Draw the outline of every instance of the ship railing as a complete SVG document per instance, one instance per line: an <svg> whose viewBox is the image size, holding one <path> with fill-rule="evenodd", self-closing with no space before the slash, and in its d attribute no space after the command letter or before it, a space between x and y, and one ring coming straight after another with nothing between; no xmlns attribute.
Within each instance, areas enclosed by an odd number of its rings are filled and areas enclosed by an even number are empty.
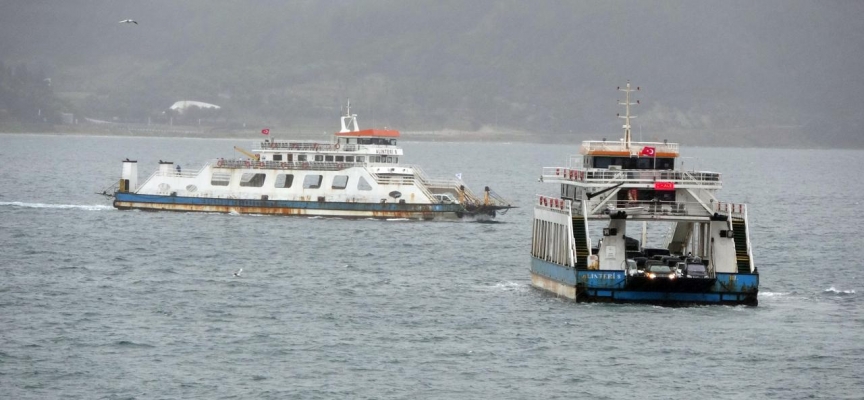
<svg viewBox="0 0 864 400"><path fill-rule="evenodd" d="M482 197L478 197L461 179L445 179L439 178L435 179L429 178L421 168L417 166L413 166L415 174L422 185L425 193L432 193L427 189L440 189L453 192L457 194L462 193L464 196L464 205L471 206L483 205L483 201ZM501 205L509 204L500 196L490 191L490 200ZM436 203L439 200L435 199Z"/></svg>
<svg viewBox="0 0 864 400"><path fill-rule="evenodd" d="M277 141L255 142L252 147L255 150L282 150L313 151L334 151L338 150L347 151L354 151L359 146L355 145L341 145L334 143L304 142L292 141L294 142L282 141ZM352 147L350 150L347 148Z"/></svg>
<svg viewBox="0 0 864 400"><path fill-rule="evenodd" d="M311 161L258 161L250 159L233 160L227 159L217 159L210 164L215 168L236 169L261 169L294 170L307 170L336 171L358 166L364 166L367 164L360 162L333 162Z"/></svg>
<svg viewBox="0 0 864 400"><path fill-rule="evenodd" d="M629 149L623 141L603 141L583 141L580 150L582 154L607 151L618 152L627 152L633 155L634 148L637 153L644 147L654 147L655 153L668 153L679 154L679 143L655 142L630 142Z"/></svg>
<svg viewBox="0 0 864 400"><path fill-rule="evenodd" d="M629 169L625 170L613 169L578 168L554 167L544 167L542 171L543 180L561 180L574 182L597 183L606 184L613 183L651 183L660 181L681 184L694 184L703 186L722 187L721 174L716 172L661 170L651 170Z"/></svg>
<svg viewBox="0 0 864 400"><path fill-rule="evenodd" d="M534 200L535 209L543 209L562 214L569 215L572 202L568 200L554 197L539 195L535 195L535 202Z"/></svg>
<svg viewBox="0 0 864 400"><path fill-rule="evenodd" d="M747 212L747 205L742 203L715 202L714 212L715 212L724 214L743 219L746 218Z"/></svg>
<svg viewBox="0 0 864 400"><path fill-rule="evenodd" d="M604 207L594 213L594 215L605 214L613 214L619 211L623 211L635 217L644 216L650 216L654 217L663 216L692 217L708 217L711 215L700 202L669 201L651 200L611 200L606 202Z"/></svg>
<svg viewBox="0 0 864 400"><path fill-rule="evenodd" d="M412 166L417 185L425 195L426 195L434 202L441 202L443 201L433 196L431 189L443 189L448 191L452 191L458 194L459 192L460 181L453 179L432 179L418 166ZM465 191L466 199L470 199L474 196L466 186Z"/></svg>

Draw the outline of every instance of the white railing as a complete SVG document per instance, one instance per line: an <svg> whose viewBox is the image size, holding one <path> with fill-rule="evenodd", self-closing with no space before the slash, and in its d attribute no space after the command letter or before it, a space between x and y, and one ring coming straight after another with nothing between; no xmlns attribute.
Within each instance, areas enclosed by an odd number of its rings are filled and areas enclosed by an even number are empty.
<svg viewBox="0 0 864 400"><path fill-rule="evenodd" d="M629 150L623 141L583 141L579 152L585 154L602 151L625 152L632 154L637 154L645 147L653 147L656 155L656 153L670 153L679 154L679 144L675 143L653 142L631 142Z"/></svg>
<svg viewBox="0 0 864 400"><path fill-rule="evenodd" d="M702 171L649 170L627 170L584 168L544 167L542 171L543 180L558 180L578 182L606 184L613 183L629 183L638 184L653 183L659 181L693 185L710 186L718 189L722 187L721 173Z"/></svg>
<svg viewBox="0 0 864 400"><path fill-rule="evenodd" d="M660 217L664 216L691 217L710 217L711 213L699 202L641 200L631 201L617 201L611 200L606 202L604 207L593 214L596 215L614 213L618 211L623 211L635 217L644 216ZM590 207L596 207L595 204Z"/></svg>
<svg viewBox="0 0 864 400"><path fill-rule="evenodd" d="M738 218L746 219L747 211L746 204L740 203L716 202L714 209L715 212L722 213Z"/></svg>

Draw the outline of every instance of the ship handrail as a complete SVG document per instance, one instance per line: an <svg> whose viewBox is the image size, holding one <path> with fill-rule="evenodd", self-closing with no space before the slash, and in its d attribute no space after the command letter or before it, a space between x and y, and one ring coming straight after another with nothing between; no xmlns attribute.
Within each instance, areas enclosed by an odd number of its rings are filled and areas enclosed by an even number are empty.
<svg viewBox="0 0 864 400"><path fill-rule="evenodd" d="M656 153L670 153L679 154L680 147L678 143L658 142L631 142L629 147L622 141L583 141L580 147L580 151L584 153L598 151L618 151L631 153L633 148L640 149L646 147L654 147Z"/></svg>
<svg viewBox="0 0 864 400"><path fill-rule="evenodd" d="M589 217L608 213L607 210L611 212L618 211L625 211L636 217L641 216L664 217L662 216L679 217L710 217L711 214L707 212L702 203L695 201L672 201L650 200L610 200L604 203L605 208L588 215Z"/></svg>
<svg viewBox="0 0 864 400"><path fill-rule="evenodd" d="M658 181L686 184L691 184L695 183L701 185L722 187L722 174L709 171L694 171L639 169L619 169L556 167L543 167L542 176L544 180L557 179L566 181L605 184L622 182L629 183L652 183Z"/></svg>

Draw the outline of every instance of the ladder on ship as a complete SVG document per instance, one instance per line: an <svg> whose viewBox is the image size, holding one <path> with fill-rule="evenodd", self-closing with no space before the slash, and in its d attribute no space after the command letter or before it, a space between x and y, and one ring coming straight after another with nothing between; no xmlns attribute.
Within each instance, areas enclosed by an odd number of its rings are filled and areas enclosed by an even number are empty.
<svg viewBox="0 0 864 400"><path fill-rule="evenodd" d="M751 273L750 260L749 252L747 247L748 245L746 223L745 219L732 217L732 223L733 233L736 255L737 267L738 273Z"/></svg>
<svg viewBox="0 0 864 400"><path fill-rule="evenodd" d="M591 254L591 249L586 232L586 222L583 216L579 215L578 216L574 215L572 219L572 224L575 246L576 259L575 268L578 269L587 269L588 265L588 258Z"/></svg>

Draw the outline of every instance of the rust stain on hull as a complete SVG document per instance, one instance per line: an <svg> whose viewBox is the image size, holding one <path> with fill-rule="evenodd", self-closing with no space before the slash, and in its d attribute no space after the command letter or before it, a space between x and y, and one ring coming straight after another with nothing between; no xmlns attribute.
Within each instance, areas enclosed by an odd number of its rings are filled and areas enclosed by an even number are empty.
<svg viewBox="0 0 864 400"><path fill-rule="evenodd" d="M115 201L114 207L121 210L165 211L190 212L231 213L270 215L303 216L316 216L350 218L403 219L427 220L440 219L460 219L455 212L434 212L428 207L423 207L419 212L399 211L367 211L312 209L298 208L272 207L202 205L142 203Z"/></svg>

